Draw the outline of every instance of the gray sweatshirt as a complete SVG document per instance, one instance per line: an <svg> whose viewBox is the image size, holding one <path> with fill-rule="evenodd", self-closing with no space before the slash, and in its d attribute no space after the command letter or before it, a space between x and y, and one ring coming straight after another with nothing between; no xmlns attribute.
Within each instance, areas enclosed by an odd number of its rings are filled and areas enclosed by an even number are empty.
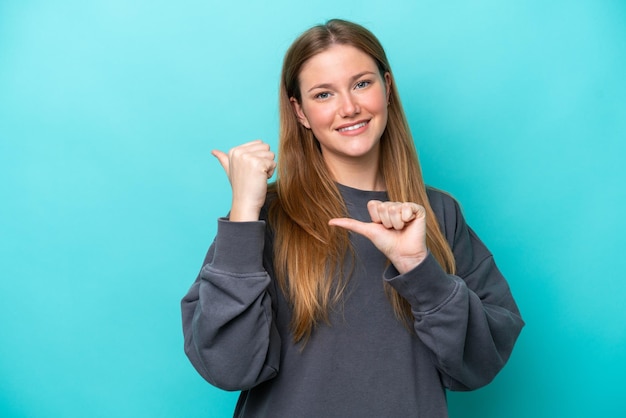
<svg viewBox="0 0 626 418"><path fill-rule="evenodd" d="M330 313L330 324L317 324L306 346L294 344L290 329L291 309L274 278L272 256L273 237L263 210L260 221L240 223L219 219L217 235L209 250L199 275L182 301L182 311L185 351L194 367L208 382L222 389L242 391L233 416L238 417L324 418L331 417L448 417L445 390L471 390L489 383L506 363L524 323L506 282L494 262L492 255L466 223L456 202L448 194L428 188L429 200L456 260L457 275L448 275L432 255L407 274L399 274L369 240L357 234L350 234L357 262L342 301ZM388 200L385 192L362 191L339 185L351 218L370 222L366 206L369 199ZM389 283L411 304L414 317L413 331L408 329L396 318L384 290L383 281Z"/></svg>

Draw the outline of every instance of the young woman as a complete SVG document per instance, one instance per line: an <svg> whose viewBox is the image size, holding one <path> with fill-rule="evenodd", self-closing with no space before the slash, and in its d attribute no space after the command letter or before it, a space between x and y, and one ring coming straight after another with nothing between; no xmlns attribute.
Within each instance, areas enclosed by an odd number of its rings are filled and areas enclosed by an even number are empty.
<svg viewBox="0 0 626 418"><path fill-rule="evenodd" d="M378 40L366 28L341 20L332 20L303 33L288 50L284 61L280 91L280 133L278 166L268 145L261 141L248 142L225 153L214 150L232 185L232 207L228 218L219 218L217 235L208 252L201 272L182 301L185 351L195 368L208 382L225 390L241 390L235 417L447 417L446 390L470 390L489 383L507 361L523 323L508 286L485 246L466 224L457 203L449 195L424 185L414 146L388 61ZM267 185L276 168L276 182Z"/></svg>

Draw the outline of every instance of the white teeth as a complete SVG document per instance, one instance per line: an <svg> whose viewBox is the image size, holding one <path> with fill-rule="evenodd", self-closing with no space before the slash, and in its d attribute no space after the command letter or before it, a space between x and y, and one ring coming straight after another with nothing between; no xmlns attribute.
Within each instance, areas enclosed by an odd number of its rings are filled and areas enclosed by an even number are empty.
<svg viewBox="0 0 626 418"><path fill-rule="evenodd" d="M365 122L364 122L351 126L339 129L340 132L350 131L358 129L366 125L367 123Z"/></svg>

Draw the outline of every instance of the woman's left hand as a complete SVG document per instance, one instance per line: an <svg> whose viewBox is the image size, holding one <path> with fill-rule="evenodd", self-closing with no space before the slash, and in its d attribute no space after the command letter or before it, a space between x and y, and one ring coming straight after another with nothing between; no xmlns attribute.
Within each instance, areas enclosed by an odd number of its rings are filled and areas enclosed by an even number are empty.
<svg viewBox="0 0 626 418"><path fill-rule="evenodd" d="M368 209L372 222L368 223L348 218L334 218L329 221L329 225L338 226L367 237L391 262L401 274L405 273L414 268L424 260L428 253L426 242L426 220L424 207L415 203L407 202L384 202L373 200L368 202Z"/></svg>

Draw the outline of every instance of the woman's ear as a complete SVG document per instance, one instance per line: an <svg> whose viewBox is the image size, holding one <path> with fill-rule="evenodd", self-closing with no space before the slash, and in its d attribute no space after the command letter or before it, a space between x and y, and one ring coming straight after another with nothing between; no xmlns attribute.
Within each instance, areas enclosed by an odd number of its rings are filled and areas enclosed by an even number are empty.
<svg viewBox="0 0 626 418"><path fill-rule="evenodd" d="M290 103L291 103L295 113L298 120L302 125L308 129L311 129L310 125L306 116L300 104L297 100L296 98L292 97L290 99Z"/></svg>
<svg viewBox="0 0 626 418"><path fill-rule="evenodd" d="M391 75L388 71L384 74L386 89L386 96L387 102L389 105L390 101L391 85L392 84Z"/></svg>

